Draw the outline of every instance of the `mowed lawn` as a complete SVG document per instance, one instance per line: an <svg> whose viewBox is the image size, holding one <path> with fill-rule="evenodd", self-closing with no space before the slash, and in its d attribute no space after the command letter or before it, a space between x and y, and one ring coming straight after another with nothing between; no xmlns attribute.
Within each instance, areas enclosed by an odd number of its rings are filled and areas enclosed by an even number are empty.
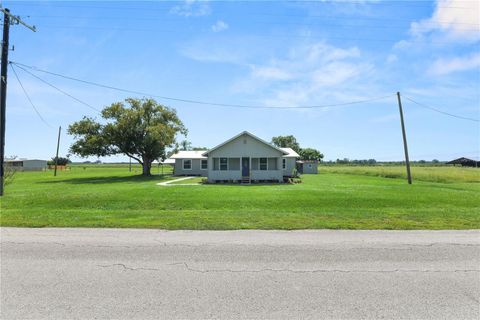
<svg viewBox="0 0 480 320"><path fill-rule="evenodd" d="M480 171L475 169L449 168L447 182L419 181L414 178L414 185L408 185L404 179L373 176L371 172L344 172L320 168L321 173L317 175L304 175L302 184L264 185L241 186L237 185L159 186L155 184L173 178L169 176L146 178L138 176L138 172L129 172L128 167L102 166L77 167L53 177L53 172L31 172L17 173L14 182L6 187L6 196L1 198L1 225L24 227L125 227L179 229L302 229L319 228L372 229L480 229L480 183L466 181L480 181ZM428 173L442 175L441 167ZM457 170L459 179L457 180L451 170ZM474 177L465 180L464 175ZM155 167L153 173L161 172Z"/></svg>

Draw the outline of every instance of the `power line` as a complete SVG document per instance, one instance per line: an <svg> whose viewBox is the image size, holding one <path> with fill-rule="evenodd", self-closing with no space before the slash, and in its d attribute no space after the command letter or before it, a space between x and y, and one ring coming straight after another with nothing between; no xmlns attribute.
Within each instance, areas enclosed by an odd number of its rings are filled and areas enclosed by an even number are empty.
<svg viewBox="0 0 480 320"><path fill-rule="evenodd" d="M25 69L26 68L70 80L90 85L117 91L134 94L181 102L219 107L241 108L258 109L307 109L324 108L337 107L370 102L395 96L392 94L360 100L334 104L300 106L272 106L250 105L231 104L180 98L171 97L139 91L126 89L94 82L80 79L53 72L16 62L10 61L10 63L15 65L43 82L51 86L81 103L90 107L99 112L99 110L59 89ZM471 118L452 114L418 102L407 96L403 96L408 100L420 106L439 113L460 119L469 121L480 122L478 119Z"/></svg>
<svg viewBox="0 0 480 320"><path fill-rule="evenodd" d="M435 112L439 113L456 118L464 120L467 120L476 122L480 122L480 120L478 119L457 115L443 111L425 104L421 103L418 102L407 96L402 96L405 98L421 107L431 110Z"/></svg>
<svg viewBox="0 0 480 320"><path fill-rule="evenodd" d="M397 42L399 39L375 38L344 37L340 36L327 36L294 34L265 34L267 33L259 34L254 34L246 33L253 37L270 39L271 38L280 38L287 39L291 38L308 39L334 40L338 40L372 42L388 43ZM167 29L160 30L153 28L133 28L117 27L119 28L111 27L71 26L53 26L45 25L41 28L48 29L75 29L98 30L121 31L141 32L145 32L166 33L178 32L178 30L170 29L172 30L165 30ZM437 44L444 44L448 41L431 41L428 43ZM414 40L411 42L417 43L421 42L418 40Z"/></svg>
<svg viewBox="0 0 480 320"><path fill-rule="evenodd" d="M323 108L336 107L348 105L364 103L372 101L379 100L394 96L394 94L387 95L360 100L342 103L321 105L295 106L272 106L250 105L245 105L211 102L189 99L170 97L138 91L121 88L80 79L56 73L19 63L11 61L14 64L26 71L23 67L29 68L36 71L45 73L70 80L108 89L134 94L153 97L162 99L182 102L196 104L206 105L220 107L242 108L259 109L308 109Z"/></svg>
<svg viewBox="0 0 480 320"><path fill-rule="evenodd" d="M419 3L423 2L425 1L409 1L400 0L398 1L388 1L388 3L384 3L380 2L371 4L373 6L387 5L389 6L394 5L402 7L413 8L436 8L459 9L471 9L471 7L459 6L437 5L429 4L423 5ZM76 5L66 5L64 4L60 5L56 4L51 7L74 8L97 9L105 9L112 10L110 9L123 10L146 10L150 11L158 9L164 10L172 7L171 3L166 9L165 7L161 8L158 7L159 4L169 4L168 3L156 3L157 7L152 8L147 7L117 6L106 6ZM303 0L299 1L287 1L283 0L277 2L292 3L313 3L319 5L329 5L329 2L318 2L318 0L307 1ZM51 8L49 6L44 4L38 3L30 3L26 4L20 3L15 3L17 5L40 6L46 8ZM345 4L365 4L365 1L360 0L358 1L345 1ZM245 1L235 1L241 3L251 3L247 0ZM462 2L468 2L467 0Z"/></svg>
<svg viewBox="0 0 480 320"><path fill-rule="evenodd" d="M309 22L289 21L261 21L249 20L249 25L255 24L266 25L294 25L302 27L319 27L317 26L326 27L348 28L363 29L394 29L403 30L410 27L409 26L391 25L381 26L383 25L370 25L348 24L337 24L325 23L318 21ZM105 30L141 31L175 32L178 29L164 29L160 30L153 27L145 28L114 27L107 26L103 27L96 27L80 25L50 25L42 25L42 28L59 29L82 29ZM432 23L423 23L421 27L417 28L420 31L428 31L430 28L438 26L438 23ZM455 28L458 31L480 31L480 25L476 25L471 27ZM296 36L286 34L282 36ZM155 21L161 19L150 19ZM271 35L263 34L263 36L269 36ZM365 41L369 39L361 39ZM389 40L388 38L383 40ZM373 38L369 40L374 40Z"/></svg>
<svg viewBox="0 0 480 320"><path fill-rule="evenodd" d="M80 103L86 106L95 111L99 112L101 111L91 105L81 100L66 92L52 84L34 74L22 67L17 64L15 65L25 72L29 74L37 79L42 82L55 89L63 94ZM11 63L13 62L8 62Z"/></svg>
<svg viewBox="0 0 480 320"><path fill-rule="evenodd" d="M10 66L15 76L25 95L30 104L38 116L44 124L51 128L53 128L42 116L32 101L29 95L23 85L15 69L11 63Z"/></svg>
<svg viewBox="0 0 480 320"><path fill-rule="evenodd" d="M186 21L175 18L149 17L131 17L133 18L117 16L69 16L33 15L29 15L28 18L44 19L44 18L49 20L53 19L84 20L91 20L95 19L102 20L120 20L124 21L126 19L138 21L161 21L182 22ZM313 15L281 15L256 13L252 13L251 16L263 16L282 17L299 18L311 20L314 18L318 18L330 20L345 20L352 21L352 17L345 17ZM461 25L472 26L472 28L464 29L456 29L459 30L477 30L480 26L478 23L453 22L447 21L437 20L435 21L423 21L421 25L432 26L436 26L440 23L444 23L450 25ZM399 19L377 18L367 18L355 17L353 21L369 21L373 22L378 21L385 21L385 20L411 23L413 19ZM299 21L288 21L282 20L281 22L271 21L252 20L249 18L247 23L274 23L278 24L289 23L291 24L295 22L299 24ZM361 27L390 28L404 28L404 26L397 25L399 26L383 25L385 26L363 26ZM347 26L358 27L354 25L334 24L327 24L321 23L322 26ZM313 22L321 22L323 21L315 21L304 22L301 24L310 24Z"/></svg>
<svg viewBox="0 0 480 320"><path fill-rule="evenodd" d="M127 19L137 21L157 21L186 22L185 20L174 17L170 18L155 16L130 17L124 16L103 16L61 15L28 15L28 18L45 19L52 20L50 19L87 20L121 20L123 21ZM254 12L250 14L247 20L249 24L254 23L287 23L300 22L298 21L291 21L287 22L284 18L281 22L275 21L271 21L251 20L250 16L267 16L278 17L299 18L311 20L314 18L318 18L337 21L342 19L351 22L353 17L347 17L327 15L297 15L275 14ZM436 20L434 21L423 21L422 25L428 25L435 26L441 23L452 25L467 25L474 26L475 31L480 25L479 23L474 23L460 22L441 20ZM385 20L411 23L413 19L397 19L365 17L355 17L353 21L385 21ZM384 28L404 28L404 26L397 26L385 25L383 26L371 26L369 27ZM345 26L345 24L322 24L322 26ZM309 24L318 21L308 21Z"/></svg>

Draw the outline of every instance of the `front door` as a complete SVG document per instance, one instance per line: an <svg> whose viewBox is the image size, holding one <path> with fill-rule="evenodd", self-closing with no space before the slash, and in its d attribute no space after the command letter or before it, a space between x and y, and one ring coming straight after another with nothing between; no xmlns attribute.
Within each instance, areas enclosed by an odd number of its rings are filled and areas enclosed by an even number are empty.
<svg viewBox="0 0 480 320"><path fill-rule="evenodd" d="M243 177L247 177L251 174L249 174L250 168L249 169L250 163L250 158L248 157L242 157L242 175Z"/></svg>

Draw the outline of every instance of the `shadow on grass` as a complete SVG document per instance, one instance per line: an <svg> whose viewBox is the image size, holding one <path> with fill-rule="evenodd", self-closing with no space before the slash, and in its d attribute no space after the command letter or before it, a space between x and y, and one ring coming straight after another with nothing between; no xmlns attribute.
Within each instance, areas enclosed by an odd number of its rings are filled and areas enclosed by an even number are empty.
<svg viewBox="0 0 480 320"><path fill-rule="evenodd" d="M122 183L129 182L133 183L140 182L158 182L162 181L167 180L166 178L172 175L156 175L148 176L136 175L131 176L111 176L89 177L70 178L66 179L58 180L40 181L36 183L42 183L51 184L59 183L82 184L101 184Z"/></svg>

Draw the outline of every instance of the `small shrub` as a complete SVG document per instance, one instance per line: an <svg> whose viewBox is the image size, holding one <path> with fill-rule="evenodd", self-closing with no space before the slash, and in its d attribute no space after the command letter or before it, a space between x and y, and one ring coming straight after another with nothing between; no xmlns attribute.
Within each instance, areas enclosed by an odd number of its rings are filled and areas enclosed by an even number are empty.
<svg viewBox="0 0 480 320"><path fill-rule="evenodd" d="M4 187L12 183L17 170L13 167L9 166L4 166L4 176L3 185Z"/></svg>

